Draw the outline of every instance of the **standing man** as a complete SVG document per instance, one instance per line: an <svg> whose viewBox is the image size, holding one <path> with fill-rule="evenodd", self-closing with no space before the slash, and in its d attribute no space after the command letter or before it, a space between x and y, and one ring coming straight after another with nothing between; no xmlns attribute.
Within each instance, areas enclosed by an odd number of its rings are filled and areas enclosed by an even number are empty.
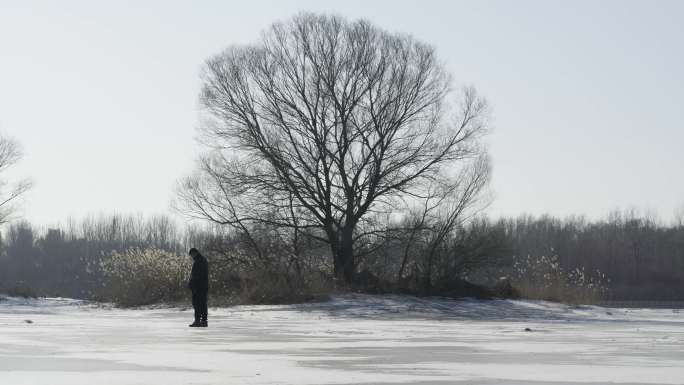
<svg viewBox="0 0 684 385"><path fill-rule="evenodd" d="M188 283L188 287L192 292L192 303L194 310L194 322L188 326L193 327L208 327L208 322L207 318L208 314L207 300L209 273L208 260L194 248L189 249L189 255L193 258L194 262L192 267L190 279Z"/></svg>

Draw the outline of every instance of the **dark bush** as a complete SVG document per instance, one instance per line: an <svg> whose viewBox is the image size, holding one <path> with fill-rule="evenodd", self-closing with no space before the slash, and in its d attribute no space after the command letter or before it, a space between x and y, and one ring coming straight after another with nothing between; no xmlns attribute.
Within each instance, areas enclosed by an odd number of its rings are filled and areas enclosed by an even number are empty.
<svg viewBox="0 0 684 385"><path fill-rule="evenodd" d="M12 297L31 298L37 298L38 296L37 292L29 286L23 285L16 285L2 291L8 296Z"/></svg>

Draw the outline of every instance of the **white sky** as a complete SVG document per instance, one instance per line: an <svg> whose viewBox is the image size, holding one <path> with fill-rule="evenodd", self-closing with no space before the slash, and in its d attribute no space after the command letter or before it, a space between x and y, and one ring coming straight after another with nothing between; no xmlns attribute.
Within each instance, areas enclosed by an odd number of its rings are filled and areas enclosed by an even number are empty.
<svg viewBox="0 0 684 385"><path fill-rule="evenodd" d="M0 130L21 142L27 156L13 174L30 175L37 185L27 198L23 213L28 220L47 225L95 212L167 213L176 180L191 171L200 147L194 140L198 119L199 70L204 60L230 44L251 42L273 21L289 17L301 10L332 12L353 18L365 17L385 29L409 33L434 45L457 81L473 85L492 103L496 129L489 139L494 165L493 189L496 199L489 211L493 216L549 213L561 216L580 213L599 218L615 208L634 207L657 212L666 219L684 200L684 1L499 1L188 1L54 1L0 0Z"/></svg>

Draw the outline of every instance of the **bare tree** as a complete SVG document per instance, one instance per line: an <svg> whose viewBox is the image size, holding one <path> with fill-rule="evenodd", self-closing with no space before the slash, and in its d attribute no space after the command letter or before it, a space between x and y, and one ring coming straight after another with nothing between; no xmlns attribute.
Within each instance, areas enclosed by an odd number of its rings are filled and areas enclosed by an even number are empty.
<svg viewBox="0 0 684 385"><path fill-rule="evenodd" d="M470 167L483 169L481 155L485 152L479 140L486 131L486 104L471 87L458 94L452 90L450 77L436 56L434 48L407 35L389 33L363 20L351 22L339 17L303 13L286 22L273 24L256 44L231 47L206 62L201 100L207 114L206 126L202 128L203 140L213 151L202 160L199 174L184 181L180 189L180 196L189 214L245 230L249 223L259 222L296 230L330 244L336 276L350 282L355 271L355 244L375 227L371 224L378 214L399 211L425 197L429 187L437 183L456 185Z"/></svg>
<svg viewBox="0 0 684 385"><path fill-rule="evenodd" d="M675 210L674 221L675 226L679 227L680 228L684 228L684 204L677 209Z"/></svg>
<svg viewBox="0 0 684 385"><path fill-rule="evenodd" d="M21 196L30 189L32 185L31 181L27 179L12 183L1 175L19 161L22 155L18 142L10 138L4 136L0 136L0 224L7 223L16 210L16 203Z"/></svg>

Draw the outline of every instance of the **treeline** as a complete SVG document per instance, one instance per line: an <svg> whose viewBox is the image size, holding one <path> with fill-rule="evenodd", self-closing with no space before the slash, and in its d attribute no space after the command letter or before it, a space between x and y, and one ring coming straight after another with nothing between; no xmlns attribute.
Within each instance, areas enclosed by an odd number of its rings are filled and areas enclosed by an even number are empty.
<svg viewBox="0 0 684 385"><path fill-rule="evenodd" d="M611 213L605 220L591 221L581 217L562 219L545 216L537 218L529 216L501 220L496 224L505 233L509 249L517 256L554 256L560 265L569 271L580 268L590 274L601 271L611 280L607 283L609 299L624 300L684 300L684 220L667 225L653 217L639 214L633 211Z"/></svg>
<svg viewBox="0 0 684 385"><path fill-rule="evenodd" d="M191 247L197 247L209 256L212 265L211 284L214 300L240 302L272 302L302 300L310 296L311 282L313 263L296 260L288 253L288 245L266 229L254 228L249 237L239 233L228 232L216 226L200 224L192 228L182 229L168 216L155 216L147 218L141 216L103 215L78 221L72 220L59 227L39 228L26 221L10 224L3 233L0 244L0 293L21 296L57 296L113 302L123 305L138 305L185 300L188 295L186 284L191 264L187 251ZM321 277L316 280L322 283L325 278Z"/></svg>
<svg viewBox="0 0 684 385"><path fill-rule="evenodd" d="M478 295L476 288L467 282L493 286L504 276L526 297L581 302L605 299L634 300L684 300L684 228L683 224L665 225L654 219L627 212L611 214L606 220L592 221L579 217L560 219L548 216L492 220L480 218L445 229L443 221L409 217L400 223L372 232L360 242L354 283L351 287L336 280L327 244L302 232L258 225L238 231L214 227L184 230L167 217L104 216L69 222L60 228L40 230L25 222L13 224L4 231L0 256L0 291L50 296L60 296L110 301L131 305L180 300L187 294L184 287L190 263L185 251L190 247L198 247L208 255L212 264L211 290L221 299L248 303L301 301L336 290L362 290L372 292L401 292L442 295Z"/></svg>
<svg viewBox="0 0 684 385"><path fill-rule="evenodd" d="M109 216L92 217L79 221L70 220L66 225L58 228L40 229L27 222L21 222L8 226L3 235L0 259L0 289L52 296L59 296L90 299L95 297L102 284L100 265L102 259L113 253L136 248L153 248L178 253L186 240L172 220L164 216L157 216L145 219L139 216L127 216L113 215Z"/></svg>

